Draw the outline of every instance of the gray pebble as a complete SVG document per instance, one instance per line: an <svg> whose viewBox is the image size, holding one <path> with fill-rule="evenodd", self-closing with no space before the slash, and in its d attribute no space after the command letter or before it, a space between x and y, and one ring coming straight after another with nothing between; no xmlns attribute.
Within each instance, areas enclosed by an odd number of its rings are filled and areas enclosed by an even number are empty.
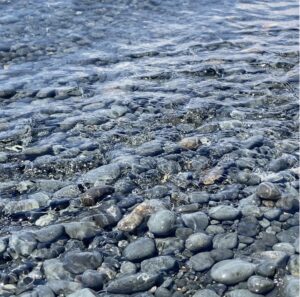
<svg viewBox="0 0 300 297"><path fill-rule="evenodd" d="M130 243L124 250L123 255L127 260L132 261L140 261L153 256L156 252L156 248L155 243L152 239L148 238L140 238Z"/></svg>
<svg viewBox="0 0 300 297"><path fill-rule="evenodd" d="M148 221L147 225L149 229L149 231L156 235L161 236L168 235L174 229L174 225L176 220L176 216L174 212L167 210L161 210L151 215Z"/></svg>

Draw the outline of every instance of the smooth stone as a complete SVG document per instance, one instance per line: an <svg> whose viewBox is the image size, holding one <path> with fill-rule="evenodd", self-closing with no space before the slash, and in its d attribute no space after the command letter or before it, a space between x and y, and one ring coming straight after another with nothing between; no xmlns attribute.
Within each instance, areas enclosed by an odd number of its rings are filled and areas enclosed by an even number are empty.
<svg viewBox="0 0 300 297"><path fill-rule="evenodd" d="M172 295L172 294L168 289L163 287L160 287L156 289L155 293L155 297L171 297Z"/></svg>
<svg viewBox="0 0 300 297"><path fill-rule="evenodd" d="M147 225L149 229L149 231L158 236L162 236L167 235L174 229L174 225L176 220L176 216L174 212L167 210L161 210L151 215L147 223Z"/></svg>
<svg viewBox="0 0 300 297"><path fill-rule="evenodd" d="M275 275L276 271L276 265L268 261L266 261L259 264L257 265L256 270L256 274L257 274L264 277L273 277Z"/></svg>
<svg viewBox="0 0 300 297"><path fill-rule="evenodd" d="M175 236L180 239L185 240L191 235L193 234L193 230L189 228L184 227L180 227L178 228L177 228L175 232Z"/></svg>
<svg viewBox="0 0 300 297"><path fill-rule="evenodd" d="M179 145L180 147L188 149L193 150L197 149L202 143L201 144L201 140L199 136L192 136L184 138L179 142Z"/></svg>
<svg viewBox="0 0 300 297"><path fill-rule="evenodd" d="M27 232L17 232L12 234L9 240L9 247L13 250L19 255L26 256L30 256L30 255L34 250L37 246L37 242L35 238L33 233Z"/></svg>
<svg viewBox="0 0 300 297"><path fill-rule="evenodd" d="M25 199L27 200L14 201L8 202L4 207L4 212L7 214L13 214L17 212L23 212L32 210L40 208L40 206L39 201L38 201L35 199Z"/></svg>
<svg viewBox="0 0 300 297"><path fill-rule="evenodd" d="M85 288L80 290L79 290L73 293L66 296L67 297L96 297L96 295L92 293L89 289Z"/></svg>
<svg viewBox="0 0 300 297"><path fill-rule="evenodd" d="M91 238L95 236L99 233L99 231L97 227L94 223L90 222L72 222L70 223L66 223L64 224L65 230L67 234L70 238L75 239L82 240Z"/></svg>
<svg viewBox="0 0 300 297"><path fill-rule="evenodd" d="M177 260L170 256L159 256L153 258L142 261L141 266L141 271L144 272L152 273L168 271L177 269L178 265Z"/></svg>
<svg viewBox="0 0 300 297"><path fill-rule="evenodd" d="M284 285L283 294L284 297L294 297L299 296L300 292L300 287L299 278L297 277L290 276L286 276L283 281L284 281Z"/></svg>
<svg viewBox="0 0 300 297"><path fill-rule="evenodd" d="M213 248L216 249L224 248L225 249L233 249L237 247L238 243L238 237L236 231L235 233L219 234L215 235L213 239Z"/></svg>
<svg viewBox="0 0 300 297"><path fill-rule="evenodd" d="M114 280L110 282L106 288L106 291L110 293L121 294L130 294L138 292L142 292L148 290L154 286L158 281L160 277L159 274L155 273L147 273L141 272L143 273L138 273L133 275L129 275L123 276Z"/></svg>
<svg viewBox="0 0 300 297"><path fill-rule="evenodd" d="M242 235L247 237L251 237L255 236L259 233L260 227L257 219L254 217L246 216L248 217L243 217L240 221L238 225L238 229L237 231L239 235Z"/></svg>
<svg viewBox="0 0 300 297"><path fill-rule="evenodd" d="M205 231L209 234L218 234L225 233L225 229L220 225L209 225L206 229Z"/></svg>
<svg viewBox="0 0 300 297"><path fill-rule="evenodd" d="M218 297L220 296L213 291L208 289L201 289L203 290L199 290L192 296L195 297Z"/></svg>
<svg viewBox="0 0 300 297"><path fill-rule="evenodd" d="M264 217L270 221L278 219L282 213L282 210L277 208L274 208L264 212Z"/></svg>
<svg viewBox="0 0 300 297"><path fill-rule="evenodd" d="M65 234L65 230L63 226L64 225L54 225L46 227L40 229L34 233L34 237L40 242L46 243L47 242L54 242L56 241Z"/></svg>
<svg viewBox="0 0 300 297"><path fill-rule="evenodd" d="M287 267L288 265L288 270L291 274L291 275L299 277L300 276L300 272L299 268L300 268L299 264L300 258L299 260L299 255L293 255L290 257Z"/></svg>
<svg viewBox="0 0 300 297"><path fill-rule="evenodd" d="M193 252L195 252L209 248L211 246L212 240L211 236L206 235L208 234L202 233L194 233L187 238L185 244L186 248Z"/></svg>
<svg viewBox="0 0 300 297"><path fill-rule="evenodd" d="M216 261L214 262L219 262L224 260L231 259L233 258L234 254L232 250L223 248L218 248L220 249L215 249L210 252L211 257Z"/></svg>
<svg viewBox="0 0 300 297"><path fill-rule="evenodd" d="M150 257L154 256L156 252L156 248L155 243L152 239L148 238L140 238L130 243L124 250L123 255L127 260L132 261L140 261Z"/></svg>
<svg viewBox="0 0 300 297"><path fill-rule="evenodd" d="M174 237L170 237L166 238L159 238L155 239L157 249L160 255L166 255L177 254L178 252L182 252L184 249L184 241L181 239Z"/></svg>
<svg viewBox="0 0 300 297"><path fill-rule="evenodd" d="M98 227L103 228L110 227L115 225L119 222L122 217L122 213L120 209L117 205L106 205L102 203L101 207L96 214L92 216L93 220L92 220L96 225Z"/></svg>
<svg viewBox="0 0 300 297"><path fill-rule="evenodd" d="M81 194L81 193L77 185L69 185L60 189L53 194L53 199L71 198L76 198L80 196Z"/></svg>
<svg viewBox="0 0 300 297"><path fill-rule="evenodd" d="M276 234L276 236L280 242L285 242L293 244L295 241L299 236L299 226L293 226L286 230L284 230Z"/></svg>
<svg viewBox="0 0 300 297"><path fill-rule="evenodd" d="M294 156L286 154L284 154L284 155L276 159L271 161L269 165L269 170L275 172L277 172L285 170L291 167L296 163L297 163L297 158Z"/></svg>
<svg viewBox="0 0 300 297"><path fill-rule="evenodd" d="M226 297L263 297L263 295L259 294L257 294L253 293L248 290L244 289L237 289L226 293L225 296Z"/></svg>
<svg viewBox="0 0 300 297"><path fill-rule="evenodd" d="M189 198L189 202L194 203L198 203L203 204L208 202L209 200L209 194L205 192L191 192L191 194L190 192L188 196Z"/></svg>
<svg viewBox="0 0 300 297"><path fill-rule="evenodd" d="M295 254L295 249L292 244L284 242L280 242L282 243L277 243L273 245L272 249L275 251L281 251L285 252L289 255L291 255Z"/></svg>
<svg viewBox="0 0 300 297"><path fill-rule="evenodd" d="M210 268L215 262L216 261L212 258L210 253L208 252L202 252L204 253L199 253L191 257L189 261L189 265L193 268L192 269L198 272L201 272L206 270Z"/></svg>
<svg viewBox="0 0 300 297"><path fill-rule="evenodd" d="M215 281L228 285L232 285L246 280L254 273L255 269L255 265L251 263L246 262L242 260L236 259L232 259L234 260L225 260L218 263L213 266L211 270L211 276Z"/></svg>
<svg viewBox="0 0 300 297"><path fill-rule="evenodd" d="M61 280L52 280L47 282L47 284L56 295L67 295L75 292L81 289L82 289L82 285L80 283L71 281Z"/></svg>
<svg viewBox="0 0 300 297"><path fill-rule="evenodd" d="M104 198L108 195L112 194L114 192L114 188L110 186L103 185L103 186L94 187L86 191L81 197L81 203L85 206L92 206Z"/></svg>
<svg viewBox="0 0 300 297"><path fill-rule="evenodd" d="M261 251L263 252L259 252L252 254L252 258L260 263L264 261L270 262L271 263L277 267L285 267L289 258L288 254L282 251Z"/></svg>
<svg viewBox="0 0 300 297"><path fill-rule="evenodd" d="M83 252L78 251L74 252L70 252L65 255L64 260L64 268L68 271L74 274L80 274L89 269L97 269L102 263L102 256L99 252L95 251L91 252Z"/></svg>
<svg viewBox="0 0 300 297"><path fill-rule="evenodd" d="M299 250L300 246L299 237L293 242L293 245L295 249L296 253L298 253L299 255Z"/></svg>
<svg viewBox="0 0 300 297"><path fill-rule="evenodd" d="M274 282L270 279L260 276L252 276L248 279L247 284L249 291L254 292L252 293L264 294L270 291L274 288Z"/></svg>
<svg viewBox="0 0 300 297"><path fill-rule="evenodd" d="M57 259L48 259L50 260L45 260L43 264L43 268L45 273L46 278L48 281L53 280L71 280L71 276L70 272L65 269L62 262L61 262Z"/></svg>
<svg viewBox="0 0 300 297"><path fill-rule="evenodd" d="M114 163L112 164L104 165L100 167L93 169L89 171L79 178L78 183L83 183L94 184L95 186L102 185L106 183L111 183L117 179L120 175L121 173L121 169L119 165Z"/></svg>
<svg viewBox="0 0 300 297"><path fill-rule="evenodd" d="M164 204L159 200L153 199L149 200L147 200L141 203L134 208L133 211L125 216L118 222L117 227L119 230L128 232L133 231L140 225L145 217L165 208Z"/></svg>
<svg viewBox="0 0 300 297"><path fill-rule="evenodd" d="M145 157L150 156L156 156L162 154L163 152L162 144L159 142L155 141L152 141L144 143L142 145L137 148L137 153L140 155Z"/></svg>
<svg viewBox="0 0 300 297"><path fill-rule="evenodd" d="M120 269L120 272L124 274L135 274L137 270L137 266L134 263L126 261L127 262L122 262Z"/></svg>
<svg viewBox="0 0 300 297"><path fill-rule="evenodd" d="M262 182L257 188L256 192L257 196L261 198L261 199L272 200L276 200L280 199L281 195L281 193L278 187L272 183L270 182Z"/></svg>
<svg viewBox="0 0 300 297"><path fill-rule="evenodd" d="M40 285L36 287L35 287L33 291L24 293L20 295L17 296L21 297L55 297L55 295L54 293L48 286L44 285ZM9 295L5 295L2 297L7 296ZM0 289L0 293L1 295L1 291Z"/></svg>
<svg viewBox="0 0 300 297"><path fill-rule="evenodd" d="M209 221L208 216L204 213L200 211L198 212L187 214L182 214L182 219L185 225L186 226L192 229L197 232L198 231L203 231L208 225Z"/></svg>
<svg viewBox="0 0 300 297"><path fill-rule="evenodd" d="M87 270L82 274L81 279L82 283L85 287L90 288L94 290L98 291L102 289L104 284L104 275L94 270Z"/></svg>
<svg viewBox="0 0 300 297"><path fill-rule="evenodd" d="M208 215L212 218L221 221L228 220L232 220L236 219L240 212L239 210L231 206L224 205L220 205L209 209Z"/></svg>

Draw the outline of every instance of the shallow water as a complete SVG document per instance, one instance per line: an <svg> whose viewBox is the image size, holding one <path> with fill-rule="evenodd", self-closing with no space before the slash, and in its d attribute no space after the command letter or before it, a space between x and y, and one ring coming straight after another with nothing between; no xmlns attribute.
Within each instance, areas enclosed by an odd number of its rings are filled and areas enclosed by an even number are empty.
<svg viewBox="0 0 300 297"><path fill-rule="evenodd" d="M253 172L262 178L269 175L265 171L269 162L285 153L290 153L297 157L298 135L299 34L298 1L212 1L148 0L142 1L58 0L0 0L0 185L1 209L10 201L26 199L27 195L46 188L36 186L40 179L55 179L87 188L92 185L81 181L82 175L89 170L110 163L123 163L121 178L134 180L134 193L143 195L145 190L162 183L185 192L197 188L214 194L228 184L234 183L230 178L222 184L205 187L199 186L202 170L227 163L237 157L230 152L241 150L241 156L254 159ZM196 171L191 183L157 173L156 166L163 159L177 161L181 172ZM195 153L185 151L179 154L177 143L185 136L200 135L204 147ZM249 138L260 135L267 139L264 146L254 153L242 151L243 147ZM152 154L156 158L141 158L140 146L150 140L163 146ZM3 215L2 235L23 225L20 221L12 223ZM55 191L49 186L50 201ZM200 158L209 156L206 163ZM58 216L58 222L66 219Z"/></svg>

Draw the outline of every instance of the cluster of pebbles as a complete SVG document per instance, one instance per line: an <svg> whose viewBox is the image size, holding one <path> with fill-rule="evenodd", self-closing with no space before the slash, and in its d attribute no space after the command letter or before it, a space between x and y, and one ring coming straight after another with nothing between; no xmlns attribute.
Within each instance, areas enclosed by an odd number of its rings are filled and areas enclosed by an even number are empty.
<svg viewBox="0 0 300 297"><path fill-rule="evenodd" d="M22 18L0 17L0 36L15 38L16 31L25 33L19 44L0 46L0 117L0 296L23 297L118 297L125 296L148 297L296 297L299 293L299 166L298 122L299 109L295 93L298 83L298 36L291 27L295 18L290 11L294 6L275 6L271 16L277 22L278 32L265 24L265 15L262 11L246 12L242 6L235 12L231 12L231 4L206 10L192 1L122 1L113 7L110 1L49 1L47 8L35 1L36 14L30 20L31 26L22 26ZM213 33L209 41L203 26L210 22L213 11L224 17L224 23L211 23L211 28L228 35L229 41L216 40ZM36 26L34 19L39 24L47 23L49 43L53 37L57 42L47 47L30 44L30 38L37 39L43 26ZM112 53L105 53L98 48L105 39L111 43ZM70 27L77 34L68 45L64 37ZM0 1L0 8L18 10L11 1ZM133 31L135 40L129 42L123 30ZM168 22L180 24L165 32ZM232 23L245 30L232 32ZM145 20L145 27L141 28L135 20ZM103 26L96 31L99 14L104 16L98 23ZM253 41L242 43L236 35ZM32 1L28 1L24 9L32 9ZM290 43L282 45L281 38L288 38ZM195 43L196 35L203 41ZM93 48L94 55L86 55ZM235 14L245 15L239 19Z"/></svg>

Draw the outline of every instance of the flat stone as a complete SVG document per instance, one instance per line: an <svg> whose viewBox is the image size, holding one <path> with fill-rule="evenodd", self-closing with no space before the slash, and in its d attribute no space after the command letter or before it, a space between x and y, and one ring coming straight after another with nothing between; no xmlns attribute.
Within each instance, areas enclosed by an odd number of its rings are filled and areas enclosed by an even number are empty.
<svg viewBox="0 0 300 297"><path fill-rule="evenodd" d="M148 221L147 225L149 229L149 231L158 236L162 236L167 235L174 230L174 225L176 220L176 216L174 212L167 210L161 210L151 215Z"/></svg>
<svg viewBox="0 0 300 297"><path fill-rule="evenodd" d="M196 233L191 235L186 239L185 245L185 247L191 251L196 252L203 250L204 250L210 247L212 243L212 237L204 233Z"/></svg>
<svg viewBox="0 0 300 297"><path fill-rule="evenodd" d="M288 255L292 255L295 254L295 249L293 245L289 243L283 242L279 243L277 243L273 245L272 249L275 251L282 251L288 254Z"/></svg>
<svg viewBox="0 0 300 297"><path fill-rule="evenodd" d="M201 252L203 253L199 253L191 257L189 261L189 265L193 268L192 269L198 272L201 272L206 270L210 268L215 262L216 261L212 258L210 253L208 252Z"/></svg>
<svg viewBox="0 0 300 297"><path fill-rule="evenodd" d="M295 241L299 236L299 226L293 226L286 230L284 230L276 234L276 236L280 242L285 242L293 244Z"/></svg>
<svg viewBox="0 0 300 297"><path fill-rule="evenodd" d="M43 243L50 242L54 242L64 235L65 234L65 230L63 226L64 225L54 225L46 227L40 229L37 231L35 231L34 236L39 242L45 242Z"/></svg>
<svg viewBox="0 0 300 297"><path fill-rule="evenodd" d="M270 221L278 219L282 213L281 209L277 208L273 208L273 209L268 210L264 212L264 217Z"/></svg>
<svg viewBox="0 0 300 297"><path fill-rule="evenodd" d="M143 273L138 273L136 274L123 276L114 280L110 282L106 288L106 291L110 293L121 294L130 294L138 292L142 292L148 290L154 286L157 282L159 279L159 274L155 273L147 273L141 272Z"/></svg>
<svg viewBox="0 0 300 297"><path fill-rule="evenodd" d="M190 228L197 232L198 231L203 231L208 225L209 221L208 216L204 213L200 211L198 212L186 214L182 214L182 219L185 225Z"/></svg>
<svg viewBox="0 0 300 297"><path fill-rule="evenodd" d="M141 271L144 272L152 273L161 272L165 271L176 270L178 266L176 259L170 256L160 256L145 260L141 263Z"/></svg>
<svg viewBox="0 0 300 297"><path fill-rule="evenodd" d="M252 258L258 262L259 263L265 262L269 262L276 266L277 267L285 267L287 263L289 257L288 254L282 251L261 251L263 252L259 252L252 254Z"/></svg>
<svg viewBox="0 0 300 297"><path fill-rule="evenodd" d="M191 194L190 192L188 196L189 198L189 202L194 203L198 203L203 204L208 202L209 200L209 194L205 192L191 192Z"/></svg>
<svg viewBox="0 0 300 297"><path fill-rule="evenodd" d="M237 231L239 235L242 235L248 237L252 237L256 236L259 232L260 228L258 221L255 217L247 216L248 217L243 217L240 221L238 225L238 229Z"/></svg>
<svg viewBox="0 0 300 297"><path fill-rule="evenodd" d="M225 260L218 263L213 266L211 270L211 276L215 281L228 285L232 285L246 280L253 274L255 269L255 265L238 259L233 259L235 260Z"/></svg>
<svg viewBox="0 0 300 297"><path fill-rule="evenodd" d="M214 262L219 262L225 260L233 258L234 254L232 250L224 248L217 248L219 249L215 249L210 252L211 257L216 261Z"/></svg>
<svg viewBox="0 0 300 297"><path fill-rule="evenodd" d="M81 201L84 206L92 206L96 204L96 203L100 201L108 195L112 194L114 192L114 188L110 186L104 185L100 186L94 187L86 191L81 197Z"/></svg>
<svg viewBox="0 0 300 297"><path fill-rule="evenodd" d="M211 218L221 221L226 220L233 220L239 215L240 211L237 209L231 206L224 205L220 205L212 208L210 208L208 213Z"/></svg>
<svg viewBox="0 0 300 297"><path fill-rule="evenodd" d="M249 291L253 292L254 293L263 294L267 293L273 289L274 287L274 282L270 279L260 276L252 276L248 279L247 284Z"/></svg>
<svg viewBox="0 0 300 297"><path fill-rule="evenodd" d="M154 256L156 252L156 248L155 243L153 239L147 238L140 238L130 243L124 250L123 255L127 260L132 261L140 261L150 257Z"/></svg>
<svg viewBox="0 0 300 297"><path fill-rule="evenodd" d="M61 262L57 259L48 259L43 262L43 267L45 274L46 278L48 281L53 280L71 280L71 276L70 272L66 270L63 266L63 263Z"/></svg>

